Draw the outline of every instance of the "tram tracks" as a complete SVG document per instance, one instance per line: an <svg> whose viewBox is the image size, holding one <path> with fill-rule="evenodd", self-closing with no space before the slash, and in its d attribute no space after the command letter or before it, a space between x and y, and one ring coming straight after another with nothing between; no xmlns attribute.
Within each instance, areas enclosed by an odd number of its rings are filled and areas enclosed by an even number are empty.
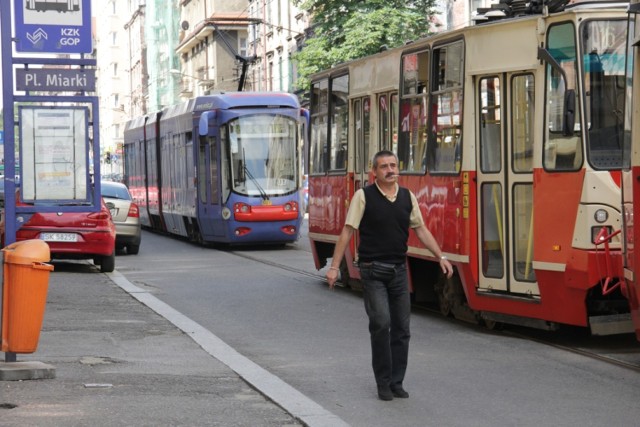
<svg viewBox="0 0 640 427"><path fill-rule="evenodd" d="M626 362L615 358L579 348L575 347L570 347L563 345L547 342L542 341L534 340L553 347L591 358L598 360L634 371L640 373L640 351L639 354L639 362L635 363Z"/></svg>
<svg viewBox="0 0 640 427"><path fill-rule="evenodd" d="M492 331L498 334L531 341L568 352L640 373L640 344L634 339L624 336L597 337L593 336L574 336L567 333L543 331L521 327L513 327L506 325L504 329ZM310 272L301 268L263 257L258 254L241 251L229 251L229 253L242 258L325 282L324 274ZM414 307L426 313L441 315L440 311L423 305L418 305ZM472 326L468 323L448 316L447 320L463 323ZM563 343L557 341L563 339L571 342Z"/></svg>

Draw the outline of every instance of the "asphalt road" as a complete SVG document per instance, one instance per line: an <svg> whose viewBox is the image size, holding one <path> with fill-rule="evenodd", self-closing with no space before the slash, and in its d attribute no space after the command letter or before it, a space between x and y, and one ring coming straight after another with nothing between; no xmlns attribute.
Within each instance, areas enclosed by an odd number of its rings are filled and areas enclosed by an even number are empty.
<svg viewBox="0 0 640 427"><path fill-rule="evenodd" d="M640 392L640 375L632 371L534 342L501 334L420 312L412 315L412 336L409 365L405 386L412 397L388 402L378 401L370 361L367 321L360 294L344 289L328 290L320 272L316 272L306 240L286 247L227 251L203 247L145 231L139 256L117 256L116 269L130 281L202 326L240 353L353 426L514 426L561 425L565 426L638 425L640 414L637 398Z"/></svg>

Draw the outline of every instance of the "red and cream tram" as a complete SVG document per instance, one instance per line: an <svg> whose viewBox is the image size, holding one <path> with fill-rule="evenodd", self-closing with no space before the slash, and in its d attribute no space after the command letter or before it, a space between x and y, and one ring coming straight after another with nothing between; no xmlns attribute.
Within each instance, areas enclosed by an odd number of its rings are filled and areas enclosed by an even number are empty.
<svg viewBox="0 0 640 427"><path fill-rule="evenodd" d="M632 332L628 303L622 288L621 236L620 187L622 156L626 25L626 4L614 2L559 4L528 13L512 1L510 17L439 34L320 72L311 79L311 138L309 146L309 234L316 267L320 270L331 256L354 191L372 182L369 173L372 154L381 149L390 149L398 155L400 171L399 183L415 192L427 224L457 271L449 281L441 275L434 254L421 247L415 235L410 236L408 264L415 302L435 302L443 313L489 325L502 322L552 330L563 324L590 328L595 335ZM342 282L358 286L356 235L341 267Z"/></svg>
<svg viewBox="0 0 640 427"><path fill-rule="evenodd" d="M640 153L638 149L640 144L640 85L633 83L640 80L640 55L638 51L640 47L640 0L632 0L629 7L629 15L627 65L625 119L624 123L625 134L623 156L622 185L623 219L622 236L623 234L624 270L626 288L636 335L640 341L640 251L636 251L634 243L640 239L640 227L635 227L634 218L640 216Z"/></svg>

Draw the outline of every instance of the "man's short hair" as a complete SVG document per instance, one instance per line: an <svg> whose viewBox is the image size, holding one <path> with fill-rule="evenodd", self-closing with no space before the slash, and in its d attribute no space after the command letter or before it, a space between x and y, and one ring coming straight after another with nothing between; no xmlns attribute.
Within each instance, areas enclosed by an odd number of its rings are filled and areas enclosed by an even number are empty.
<svg viewBox="0 0 640 427"><path fill-rule="evenodd" d="M381 150L374 155L372 160L372 164L374 169L377 168L377 162L380 157L386 157L391 156L395 157L397 162L397 156L392 151L388 150Z"/></svg>

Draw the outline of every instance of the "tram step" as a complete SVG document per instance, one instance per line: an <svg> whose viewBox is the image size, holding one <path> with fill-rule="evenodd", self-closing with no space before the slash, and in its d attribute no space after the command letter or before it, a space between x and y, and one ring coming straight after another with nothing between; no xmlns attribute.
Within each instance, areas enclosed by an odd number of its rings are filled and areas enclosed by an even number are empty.
<svg viewBox="0 0 640 427"><path fill-rule="evenodd" d="M632 321L630 312L625 314L621 314L601 316L593 316L589 317L589 322L592 335L609 335L631 333L635 331Z"/></svg>

